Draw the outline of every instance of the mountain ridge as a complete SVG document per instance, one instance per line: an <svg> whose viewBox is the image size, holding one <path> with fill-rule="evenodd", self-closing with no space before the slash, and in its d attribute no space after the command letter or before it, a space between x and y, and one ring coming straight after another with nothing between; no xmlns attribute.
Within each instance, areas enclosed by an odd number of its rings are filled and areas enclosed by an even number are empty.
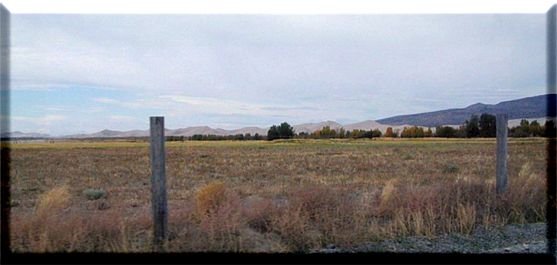
<svg viewBox="0 0 557 265"><path fill-rule="evenodd" d="M547 104L551 100L555 103L556 94L545 94L541 95L500 102L496 104L490 104L476 103L463 108L455 108L443 110L421 113L405 115L399 115L387 118L377 120L378 123L395 125L406 124L419 126L434 127L439 125L456 124L462 124L474 114L479 116L483 113L495 114L502 113L508 113L509 120L516 119L540 118L547 116Z"/></svg>

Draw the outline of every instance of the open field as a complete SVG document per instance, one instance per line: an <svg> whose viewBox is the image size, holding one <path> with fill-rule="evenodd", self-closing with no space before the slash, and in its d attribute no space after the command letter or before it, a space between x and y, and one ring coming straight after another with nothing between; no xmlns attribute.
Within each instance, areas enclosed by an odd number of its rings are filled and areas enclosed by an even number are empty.
<svg viewBox="0 0 557 265"><path fill-rule="evenodd" d="M403 236L424 236L432 238L448 233L471 233L478 226L491 227L514 223L545 222L545 190L546 140L541 138L509 139L509 191L497 200L495 194L495 139L418 139L329 140L177 142L166 142L166 164L169 211L169 240L166 246L167 251L218 251L273 252L310 251L331 244L344 247ZM98 251L139 252L151 251L150 168L148 142L68 142L11 144L11 189L12 195L11 238L12 250L25 252L60 251ZM94 200L83 192L88 189L103 189L106 193Z"/></svg>

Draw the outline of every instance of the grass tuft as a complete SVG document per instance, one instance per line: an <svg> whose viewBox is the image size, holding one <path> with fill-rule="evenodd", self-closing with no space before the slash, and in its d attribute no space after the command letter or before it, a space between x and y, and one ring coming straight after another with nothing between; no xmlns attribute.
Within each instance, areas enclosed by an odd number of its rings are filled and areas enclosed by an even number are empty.
<svg viewBox="0 0 557 265"><path fill-rule="evenodd" d="M67 185L62 185L64 186L56 187L42 194L38 199L35 212L36 216L38 216L42 218L48 215L54 215L59 214L65 209L69 206L71 196Z"/></svg>

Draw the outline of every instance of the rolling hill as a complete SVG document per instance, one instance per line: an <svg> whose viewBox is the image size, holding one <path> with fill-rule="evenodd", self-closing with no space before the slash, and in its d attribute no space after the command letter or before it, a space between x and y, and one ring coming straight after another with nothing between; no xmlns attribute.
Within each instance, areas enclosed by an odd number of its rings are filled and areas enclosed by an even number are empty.
<svg viewBox="0 0 557 265"><path fill-rule="evenodd" d="M434 127L439 125L456 124L462 124L473 114L480 115L483 113L497 114L498 113L508 113L509 120L527 118L538 118L547 116L547 104L549 99L555 101L556 94L547 94L538 96L530 97L514 100L501 102L497 104L487 104L477 103L464 108L457 108L424 113L396 116L378 120L376 121L382 124L401 125L405 124L430 127Z"/></svg>

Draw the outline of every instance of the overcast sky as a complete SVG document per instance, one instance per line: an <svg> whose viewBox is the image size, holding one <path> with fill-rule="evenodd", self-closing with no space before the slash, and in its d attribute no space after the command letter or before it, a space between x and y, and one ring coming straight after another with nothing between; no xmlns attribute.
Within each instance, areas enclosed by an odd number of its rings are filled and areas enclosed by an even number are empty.
<svg viewBox="0 0 557 265"><path fill-rule="evenodd" d="M166 127L173 129L201 125L229 129L250 126L266 127L284 121L293 124L333 120L343 124L398 115L467 106L478 102L493 103L545 93L545 15L314 15L310 16L256 15L26 15L16 14L12 16L11 85L11 131L40 132L56 135L98 131L107 128L117 130L148 129L148 116L164 115Z"/></svg>

